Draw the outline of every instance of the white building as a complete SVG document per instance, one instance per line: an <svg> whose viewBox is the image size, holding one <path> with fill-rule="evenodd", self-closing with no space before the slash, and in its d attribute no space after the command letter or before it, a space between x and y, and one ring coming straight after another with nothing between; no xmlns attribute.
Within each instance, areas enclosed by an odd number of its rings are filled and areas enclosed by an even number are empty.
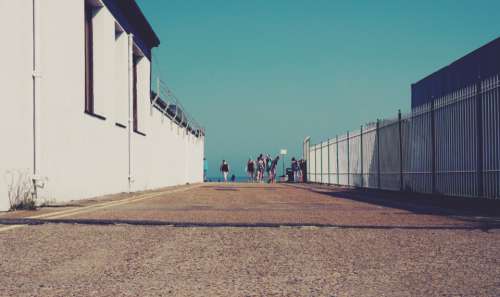
<svg viewBox="0 0 500 297"><path fill-rule="evenodd" d="M184 117L178 104L173 105L160 98L152 105L151 78L151 50L161 43L134 0L0 0L0 26L2 35L0 81L0 211L9 209L9 189L13 184L12 177L25 172L29 180L36 179L38 198L65 201L128 191L138 191L188 183L203 182L204 133Z"/></svg>

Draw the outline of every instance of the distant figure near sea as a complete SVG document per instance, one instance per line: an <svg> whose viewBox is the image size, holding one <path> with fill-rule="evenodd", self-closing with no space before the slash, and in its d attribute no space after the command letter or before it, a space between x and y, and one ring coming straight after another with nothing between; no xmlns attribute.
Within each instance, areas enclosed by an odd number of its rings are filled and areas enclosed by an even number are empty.
<svg viewBox="0 0 500 297"><path fill-rule="evenodd" d="M224 182L228 182L228 176L230 169L229 165L224 159L220 167L220 171L222 172L224 180Z"/></svg>
<svg viewBox="0 0 500 297"><path fill-rule="evenodd" d="M208 164L208 162L205 157L203 160L204 165L204 169L203 174L204 172L203 179L205 183L207 180Z"/></svg>
<svg viewBox="0 0 500 297"><path fill-rule="evenodd" d="M254 182L255 176L255 161L251 158L249 158L249 159L246 166L246 170L248 177L249 182Z"/></svg>

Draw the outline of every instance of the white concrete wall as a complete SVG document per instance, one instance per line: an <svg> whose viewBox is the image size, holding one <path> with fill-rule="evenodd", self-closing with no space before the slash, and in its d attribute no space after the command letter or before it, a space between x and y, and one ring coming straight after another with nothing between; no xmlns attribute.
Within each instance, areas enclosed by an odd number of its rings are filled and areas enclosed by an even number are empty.
<svg viewBox="0 0 500 297"><path fill-rule="evenodd" d="M10 173L23 173L30 174L33 169L33 144L32 115L33 111L32 46L32 1L22 1L0 0L0 31L2 38L2 44L0 48L0 57L2 57L2 65L0 69L0 171L0 210L8 209L7 189L10 183Z"/></svg>
<svg viewBox="0 0 500 297"><path fill-rule="evenodd" d="M128 128L117 127L116 123L128 125L128 38L125 33L115 41L115 20L105 6L97 11L93 20L94 30L94 90L95 112L107 118L103 120L84 113L85 88L84 29L84 0L41 0L40 5L40 46L42 77L40 87L39 122L39 175L47 180L45 188L40 191L41 198L66 201L128 191ZM3 136L0 155L0 210L8 209L7 190L4 175L11 170L32 172L33 159L33 143L32 32L32 0L0 0L0 26L9 45L0 47L4 63L0 71L0 96L0 131ZM203 182L203 163L204 139L185 134L185 130L179 127L155 109L151 112L149 96L150 72L150 61L144 57L138 65L139 129L145 136L132 132L132 190L136 191L186 183Z"/></svg>

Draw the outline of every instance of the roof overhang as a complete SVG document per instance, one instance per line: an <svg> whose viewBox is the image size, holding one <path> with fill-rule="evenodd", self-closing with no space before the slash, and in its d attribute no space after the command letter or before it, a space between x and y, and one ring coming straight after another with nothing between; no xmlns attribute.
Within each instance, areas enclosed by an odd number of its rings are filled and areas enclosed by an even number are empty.
<svg viewBox="0 0 500 297"><path fill-rule="evenodd" d="M160 45L160 40L138 5L135 0L102 0L123 29L128 33L134 34L134 39L137 45L150 60L151 58L151 49Z"/></svg>

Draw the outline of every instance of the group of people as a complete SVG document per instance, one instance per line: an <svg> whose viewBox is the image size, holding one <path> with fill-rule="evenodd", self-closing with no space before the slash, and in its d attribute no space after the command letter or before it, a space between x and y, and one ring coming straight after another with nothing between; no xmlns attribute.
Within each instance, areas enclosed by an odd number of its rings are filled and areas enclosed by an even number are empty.
<svg viewBox="0 0 500 297"><path fill-rule="evenodd" d="M266 181L267 176L267 183L275 183L280 157L279 155L273 158L268 154L260 154L255 161L250 157L246 164L245 170L247 174L249 182L253 182L262 183ZM291 170L293 173L293 177L289 176L289 181L300 182L304 182L305 171L306 169L306 164L304 160L297 160L292 157L291 166ZM224 182L228 182L230 178L231 182L235 182L236 178L234 174L230 177L229 176L231 170L229 164L226 160L223 160L220 166L220 171L223 176Z"/></svg>
<svg viewBox="0 0 500 297"><path fill-rule="evenodd" d="M265 154L260 154L258 158L254 161L251 157L247 162L246 167L246 172L250 183L251 182L258 182L260 183L265 181L265 175L267 174L269 184L270 183L276 183L276 175L278 164L280 158L281 157L277 156L273 159L269 154L263 155Z"/></svg>
<svg viewBox="0 0 500 297"><path fill-rule="evenodd" d="M305 182L304 177L305 177L306 167L306 161L302 159L298 160L294 158L292 158L291 169L293 173L293 181L296 182Z"/></svg>

